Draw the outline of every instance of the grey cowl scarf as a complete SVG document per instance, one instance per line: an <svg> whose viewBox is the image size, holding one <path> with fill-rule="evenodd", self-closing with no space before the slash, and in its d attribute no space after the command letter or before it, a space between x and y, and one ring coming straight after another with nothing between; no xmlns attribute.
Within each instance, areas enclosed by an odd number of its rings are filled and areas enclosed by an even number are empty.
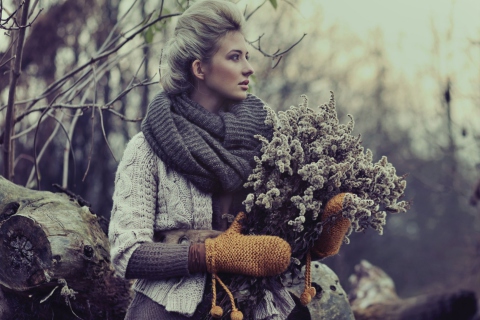
<svg viewBox="0 0 480 320"><path fill-rule="evenodd" d="M225 109L216 114L211 113L185 95L169 95L163 92L156 96L150 104L145 118L142 123L141 127L146 139L154 151L167 165L183 175L197 187L204 192L232 192L240 190L255 166L254 156L260 156L261 142L253 136L258 134L270 139L272 135L272 127L265 124L267 112L263 107L264 102L252 94L248 95L246 99Z"/></svg>

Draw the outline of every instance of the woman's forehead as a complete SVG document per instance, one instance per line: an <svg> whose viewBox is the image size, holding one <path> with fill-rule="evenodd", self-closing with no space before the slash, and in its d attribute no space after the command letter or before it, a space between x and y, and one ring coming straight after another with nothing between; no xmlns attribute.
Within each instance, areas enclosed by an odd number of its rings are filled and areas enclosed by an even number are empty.
<svg viewBox="0 0 480 320"><path fill-rule="evenodd" d="M242 51L240 52L245 53L248 51L247 48L246 42L244 36L241 32L236 31L234 32L228 32L219 42L219 52L227 53L231 51Z"/></svg>

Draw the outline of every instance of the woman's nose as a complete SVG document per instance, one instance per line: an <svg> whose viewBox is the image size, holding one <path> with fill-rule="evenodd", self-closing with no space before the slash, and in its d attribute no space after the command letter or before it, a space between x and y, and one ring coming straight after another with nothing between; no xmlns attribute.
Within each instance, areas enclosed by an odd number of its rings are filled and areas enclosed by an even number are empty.
<svg viewBox="0 0 480 320"><path fill-rule="evenodd" d="M253 68L247 60L245 65L243 73L245 76L249 76L253 74L254 73L254 69Z"/></svg>

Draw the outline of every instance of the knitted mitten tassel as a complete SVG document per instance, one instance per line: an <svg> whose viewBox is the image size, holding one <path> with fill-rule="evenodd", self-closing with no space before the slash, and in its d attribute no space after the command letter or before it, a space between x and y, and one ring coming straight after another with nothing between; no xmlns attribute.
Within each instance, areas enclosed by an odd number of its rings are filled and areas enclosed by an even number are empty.
<svg viewBox="0 0 480 320"><path fill-rule="evenodd" d="M213 274L212 277L212 292L213 296L212 301L212 307L210 313L211 314L213 318L221 318L223 314L223 309L219 306L216 305L216 274Z"/></svg>
<svg viewBox="0 0 480 320"><path fill-rule="evenodd" d="M278 237L265 235L258 236L241 234L242 226L240 222L245 216L244 212L240 212L231 225L224 233L213 239L206 239L205 243L207 271L212 274L213 292L213 299L211 313L212 317L221 317L223 312L219 306L216 306L216 297L215 284L216 279L225 290L229 297L232 305L231 320L243 320L243 313L236 308L234 298L230 291L217 275L219 272L223 272L246 275L256 277L275 276L285 271L290 263L291 253L291 247L286 241Z"/></svg>
<svg viewBox="0 0 480 320"><path fill-rule="evenodd" d="M307 252L306 260L305 281L305 287L304 291L301 296L300 299L301 304L304 306L308 305L316 294L316 290L315 288L311 286L311 256L310 252L311 251Z"/></svg>
<svg viewBox="0 0 480 320"><path fill-rule="evenodd" d="M221 318L223 314L223 311L221 307L216 305L216 289L215 287L216 283L216 279L224 289L229 297L232 307L232 311L230 316L232 320L243 320L243 313L239 310L236 307L233 295L226 285L223 282L216 274L212 274L212 292L213 290L212 307L210 314L215 318Z"/></svg>

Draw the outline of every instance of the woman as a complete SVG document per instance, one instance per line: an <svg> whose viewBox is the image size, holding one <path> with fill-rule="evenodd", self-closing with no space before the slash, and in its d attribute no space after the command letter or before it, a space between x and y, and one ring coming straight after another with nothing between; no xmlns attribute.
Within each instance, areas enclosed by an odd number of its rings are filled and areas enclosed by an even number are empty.
<svg viewBox="0 0 480 320"><path fill-rule="evenodd" d="M127 146L116 174L114 200L109 229L112 261L118 274L128 279L137 279L134 285L135 296L127 312L126 319L200 319L210 311L210 302L205 300L206 294L207 275L223 272L256 276L272 276L282 273L290 262L290 246L280 238L269 236L238 236L238 220L226 233L227 220L243 210L242 202L249 191L242 188L255 164L254 157L260 154L261 143L253 136L258 134L271 138L271 128L264 124L266 112L260 99L247 93L249 80L254 71L248 60L248 49L242 31L244 20L241 12L234 4L223 0L206 0L195 3L179 17L174 35L164 49L161 83L164 91L155 97L142 124L142 131L133 137ZM285 288L281 287L265 295L264 301L253 307L255 319L286 319L295 304ZM232 318L237 310L232 302Z"/></svg>
<svg viewBox="0 0 480 320"><path fill-rule="evenodd" d="M264 124L266 113L261 100L247 93L250 75L255 72L248 61L248 50L242 31L243 17L239 9L232 3L220 0L207 0L193 4L178 20L174 36L166 45L161 81L164 91L155 97L150 105L140 133L133 137L127 146L116 174L114 200L109 230L112 260L118 274L128 279L138 279L134 286L135 296L127 312L126 319L198 319L205 308L198 307L204 297L207 272L230 272L251 275L274 275L283 272L290 262L290 247L279 238L271 237L252 246L250 238L232 241L219 237L207 243L192 243L192 239L216 236L219 232L204 230L226 230L226 219L241 211L246 192L242 186L254 166L254 156L259 154L261 144L253 135L259 134L269 137L271 129ZM191 238L174 244L156 241L161 231L195 229L199 232L184 232ZM254 257L255 266L241 264ZM286 311L292 308L288 295ZM231 257L233 246L238 252Z"/></svg>

